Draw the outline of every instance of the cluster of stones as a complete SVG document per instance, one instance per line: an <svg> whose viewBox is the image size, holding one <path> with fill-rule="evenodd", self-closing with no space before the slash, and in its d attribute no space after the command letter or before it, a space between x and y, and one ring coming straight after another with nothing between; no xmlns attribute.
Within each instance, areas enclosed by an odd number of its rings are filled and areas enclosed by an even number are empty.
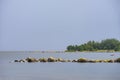
<svg viewBox="0 0 120 80"><path fill-rule="evenodd" d="M106 63L120 63L120 58L114 59L115 60L110 59L106 60L89 60L85 58L81 58L76 60L66 60L61 58L57 58L57 59L53 57L45 58L35 59L37 58L27 57L29 58L18 60L14 60L14 62L30 62L28 63L35 62L73 62L86 63L103 63L101 62Z"/></svg>
<svg viewBox="0 0 120 80"><path fill-rule="evenodd" d="M66 60L61 58L57 58L57 59L53 57L45 58L35 59L37 58L27 57L29 58L18 60L14 60L14 62L71 62L71 60Z"/></svg>

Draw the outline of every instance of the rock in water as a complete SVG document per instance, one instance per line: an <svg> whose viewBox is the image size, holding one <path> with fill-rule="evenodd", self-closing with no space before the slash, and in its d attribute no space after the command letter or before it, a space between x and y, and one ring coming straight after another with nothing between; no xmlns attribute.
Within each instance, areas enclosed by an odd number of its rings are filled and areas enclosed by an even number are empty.
<svg viewBox="0 0 120 80"><path fill-rule="evenodd" d="M116 62L120 62L120 58L118 58L114 61Z"/></svg>
<svg viewBox="0 0 120 80"><path fill-rule="evenodd" d="M42 62L47 62L47 59L45 58L40 58L39 61Z"/></svg>
<svg viewBox="0 0 120 80"><path fill-rule="evenodd" d="M81 58L76 61L78 62L87 62L89 61L85 58Z"/></svg>
<svg viewBox="0 0 120 80"><path fill-rule="evenodd" d="M19 60L14 60L14 62L19 62Z"/></svg>
<svg viewBox="0 0 120 80"><path fill-rule="evenodd" d="M56 59L53 57L49 57L48 60L48 62L56 62Z"/></svg>
<svg viewBox="0 0 120 80"><path fill-rule="evenodd" d="M27 60L25 61L30 62L38 62L38 60L34 58L29 57L25 59Z"/></svg>

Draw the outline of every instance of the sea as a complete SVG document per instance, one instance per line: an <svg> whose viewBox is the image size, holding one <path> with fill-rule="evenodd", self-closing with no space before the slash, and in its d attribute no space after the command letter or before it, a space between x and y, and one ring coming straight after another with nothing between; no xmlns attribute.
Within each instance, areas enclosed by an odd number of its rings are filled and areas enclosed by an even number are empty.
<svg viewBox="0 0 120 80"><path fill-rule="evenodd" d="M53 53L45 52L47 53L33 52L0 52L0 80L120 80L120 63L86 63L68 62L50 62L42 63L44 62L27 63L28 62L22 63L14 62L14 60L18 60L27 58L28 57L33 57L37 59L45 57L43 58L46 58L51 57L67 59L71 60L75 59L84 58L95 60L96 59L115 59L120 57L120 52L115 52L111 53L107 52L108 53L92 52L65 52Z"/></svg>

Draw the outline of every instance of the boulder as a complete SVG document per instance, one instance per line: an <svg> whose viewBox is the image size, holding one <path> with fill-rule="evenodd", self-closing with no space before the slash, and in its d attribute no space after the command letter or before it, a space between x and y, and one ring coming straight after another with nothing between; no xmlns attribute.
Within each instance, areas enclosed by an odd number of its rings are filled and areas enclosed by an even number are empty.
<svg viewBox="0 0 120 80"><path fill-rule="evenodd" d="M40 58L39 61L42 62L47 62L47 59L45 58Z"/></svg>
<svg viewBox="0 0 120 80"><path fill-rule="evenodd" d="M108 63L108 60L101 60L105 63Z"/></svg>
<svg viewBox="0 0 120 80"><path fill-rule="evenodd" d="M77 62L77 60L72 60L72 62Z"/></svg>
<svg viewBox="0 0 120 80"><path fill-rule="evenodd" d="M87 62L89 61L85 58L81 58L76 61L78 62Z"/></svg>
<svg viewBox="0 0 120 80"><path fill-rule="evenodd" d="M88 62L92 63L96 63L96 61L94 60L89 60Z"/></svg>
<svg viewBox="0 0 120 80"><path fill-rule="evenodd" d="M71 60L67 60L67 62L71 62Z"/></svg>
<svg viewBox="0 0 120 80"><path fill-rule="evenodd" d="M20 62L26 62L26 60L25 59L21 59L21 60L18 61Z"/></svg>
<svg viewBox="0 0 120 80"><path fill-rule="evenodd" d="M114 60L108 60L109 63L114 63Z"/></svg>
<svg viewBox="0 0 120 80"><path fill-rule="evenodd" d="M27 60L25 61L30 62L38 62L38 60L34 58L29 57L25 59Z"/></svg>
<svg viewBox="0 0 120 80"><path fill-rule="evenodd" d="M62 62L64 60L62 58L58 58L57 60L58 62Z"/></svg>
<svg viewBox="0 0 120 80"><path fill-rule="evenodd" d="M120 62L120 58L118 58L114 61L116 62Z"/></svg>
<svg viewBox="0 0 120 80"><path fill-rule="evenodd" d="M63 60L65 59L61 60L61 62L67 62L67 60Z"/></svg>
<svg viewBox="0 0 120 80"><path fill-rule="evenodd" d="M102 62L102 60L94 60L94 62L98 63Z"/></svg>
<svg viewBox="0 0 120 80"><path fill-rule="evenodd" d="M49 57L47 61L50 62L56 62L57 60L53 57Z"/></svg>
<svg viewBox="0 0 120 80"><path fill-rule="evenodd" d="M19 60L14 60L14 62L19 62Z"/></svg>

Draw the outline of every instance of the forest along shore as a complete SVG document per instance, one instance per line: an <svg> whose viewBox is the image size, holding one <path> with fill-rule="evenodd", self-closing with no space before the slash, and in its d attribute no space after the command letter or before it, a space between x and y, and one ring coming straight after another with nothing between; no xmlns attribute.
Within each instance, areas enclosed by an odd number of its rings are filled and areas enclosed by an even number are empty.
<svg viewBox="0 0 120 80"><path fill-rule="evenodd" d="M103 52L113 52L120 51L120 41L116 39L104 39L106 40L102 40L101 42L91 41L89 41L86 43L79 45L71 45L67 46L67 48L66 52L70 52L83 51L90 51Z"/></svg>

